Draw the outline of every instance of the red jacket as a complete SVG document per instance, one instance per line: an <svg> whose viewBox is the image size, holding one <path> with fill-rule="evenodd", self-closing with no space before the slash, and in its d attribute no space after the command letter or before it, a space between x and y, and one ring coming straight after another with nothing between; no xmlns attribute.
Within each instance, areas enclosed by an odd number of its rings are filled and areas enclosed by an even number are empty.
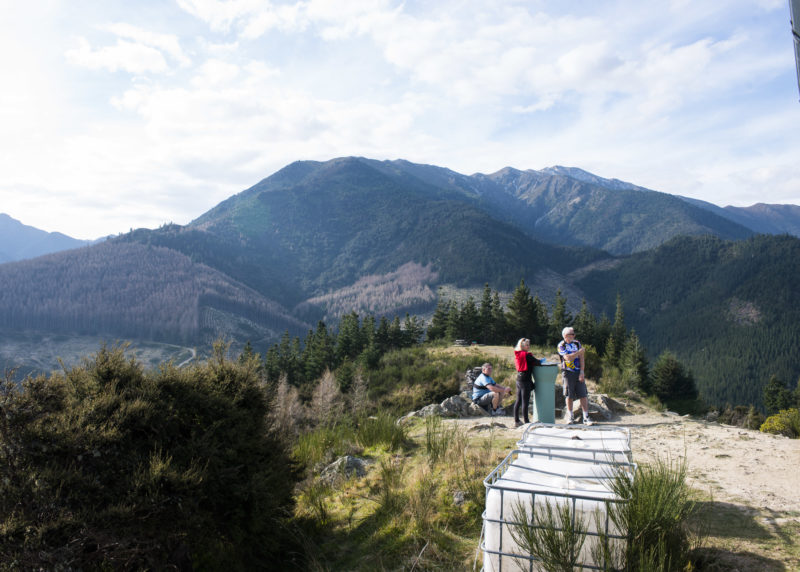
<svg viewBox="0 0 800 572"><path fill-rule="evenodd" d="M528 352L522 350L518 351L514 350L515 358L515 364L517 372L527 371L527 362L526 355Z"/></svg>

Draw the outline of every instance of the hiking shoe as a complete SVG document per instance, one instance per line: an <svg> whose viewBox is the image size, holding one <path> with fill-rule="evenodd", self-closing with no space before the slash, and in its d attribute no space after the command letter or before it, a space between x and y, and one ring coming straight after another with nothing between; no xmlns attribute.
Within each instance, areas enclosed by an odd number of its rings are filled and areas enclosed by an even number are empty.
<svg viewBox="0 0 800 572"><path fill-rule="evenodd" d="M504 411L503 407L498 407L498 408L494 410L493 415L496 416L501 416L505 415L505 411Z"/></svg>
<svg viewBox="0 0 800 572"><path fill-rule="evenodd" d="M573 415L565 414L564 416L564 420L566 424L572 424L576 421L575 420Z"/></svg>
<svg viewBox="0 0 800 572"><path fill-rule="evenodd" d="M584 417L583 421L583 425L587 426L591 426L594 424L592 420L587 416L588 417Z"/></svg>
<svg viewBox="0 0 800 572"><path fill-rule="evenodd" d="M515 428L517 428L523 425L523 422L522 422L518 420L516 421L515 422Z"/></svg>

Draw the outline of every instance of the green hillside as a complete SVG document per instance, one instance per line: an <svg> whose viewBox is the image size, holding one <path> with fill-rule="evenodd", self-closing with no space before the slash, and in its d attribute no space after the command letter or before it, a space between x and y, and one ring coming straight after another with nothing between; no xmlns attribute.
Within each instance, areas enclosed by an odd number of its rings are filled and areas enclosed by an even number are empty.
<svg viewBox="0 0 800 572"><path fill-rule="evenodd" d="M763 387L773 373L786 383L795 384L800 376L800 365L795 358L800 337L800 290L796 286L800 278L800 239L788 236L758 236L734 243L710 237L677 238L651 251L632 256L610 271L595 271L578 283L589 295L597 311L613 312L616 295L620 292L626 311L626 324L634 329L653 357L665 349L673 350L693 371L702 397L714 404L761 404Z"/></svg>
<svg viewBox="0 0 800 572"><path fill-rule="evenodd" d="M432 185L408 173L387 173L385 167L363 159L350 158L321 163L297 163L226 201L176 233L163 232L129 237L134 240L148 240L190 253L209 265L222 270L263 293L288 304L352 284L362 276L389 273L409 262L432 266L440 282L468 286L482 285L487 280L504 289L514 288L521 275L532 275L544 267L561 273L581 264L608 257L600 252L587 249L567 250L535 241L519 229L495 219L463 191ZM195 242L212 242L217 239L227 242L224 251L197 252ZM275 290L287 280L292 280L291 294ZM264 268L278 269L278 277L268 276Z"/></svg>

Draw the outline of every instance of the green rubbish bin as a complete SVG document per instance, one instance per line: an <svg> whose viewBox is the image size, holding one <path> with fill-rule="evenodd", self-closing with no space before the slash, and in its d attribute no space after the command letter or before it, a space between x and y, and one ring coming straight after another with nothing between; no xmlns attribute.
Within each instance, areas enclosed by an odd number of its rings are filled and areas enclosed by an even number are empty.
<svg viewBox="0 0 800 572"><path fill-rule="evenodd" d="M559 367L555 364L542 364L533 367L533 376L535 383L532 417L533 422L550 423L555 423L555 385L556 379L559 373Z"/></svg>

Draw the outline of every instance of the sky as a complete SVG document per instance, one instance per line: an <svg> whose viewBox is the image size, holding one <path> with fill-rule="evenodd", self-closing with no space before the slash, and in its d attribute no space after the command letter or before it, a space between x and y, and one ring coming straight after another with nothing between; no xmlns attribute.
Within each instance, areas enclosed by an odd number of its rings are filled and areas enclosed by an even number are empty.
<svg viewBox="0 0 800 572"><path fill-rule="evenodd" d="M345 155L433 164L465 174L491 173L508 166L523 170L562 165L673 194L701 199L719 205L800 204L800 108L788 0L491 0L310 0L298 2L223 0L0 0L0 210L28 225L84 239L193 220L223 200L298 160L327 160Z"/></svg>

